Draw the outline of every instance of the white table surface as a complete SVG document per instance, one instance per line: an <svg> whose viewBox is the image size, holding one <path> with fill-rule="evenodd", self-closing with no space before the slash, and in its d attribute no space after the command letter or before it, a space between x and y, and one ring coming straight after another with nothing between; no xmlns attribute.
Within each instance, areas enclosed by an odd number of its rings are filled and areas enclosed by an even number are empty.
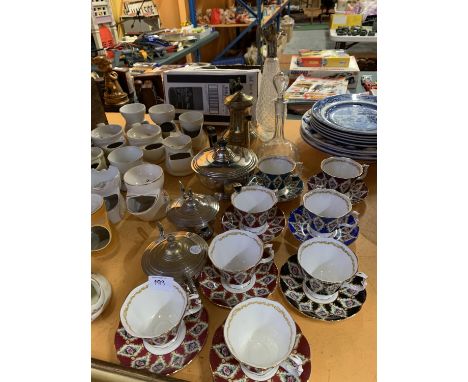
<svg viewBox="0 0 468 382"><path fill-rule="evenodd" d="M338 36L336 33L336 29L330 29L330 37L331 41L336 42L355 42L372 43L376 43L377 41L377 34L374 35L376 36L350 36L346 35L342 36ZM372 27L363 27L365 30L366 28L368 32L372 30Z"/></svg>

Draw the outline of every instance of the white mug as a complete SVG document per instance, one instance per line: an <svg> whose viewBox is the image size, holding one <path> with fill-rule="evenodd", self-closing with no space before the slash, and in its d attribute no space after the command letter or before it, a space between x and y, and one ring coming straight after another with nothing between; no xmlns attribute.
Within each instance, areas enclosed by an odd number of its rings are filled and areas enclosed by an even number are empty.
<svg viewBox="0 0 468 382"><path fill-rule="evenodd" d="M120 310L120 317L122 324L127 332L132 336L143 339L144 346L151 353L160 355L168 353L178 347L184 338L186 329L183 319L187 316L198 312L202 307L201 301L198 294L194 294L188 295L186 291L176 282L172 280L172 286L168 290L162 289L154 289L147 282L137 287L129 293ZM194 306L190 306L190 301L194 301Z"/></svg>
<svg viewBox="0 0 468 382"><path fill-rule="evenodd" d="M173 105L169 104L159 104L149 107L148 113L153 122L159 125L163 123L172 121L175 117L175 109Z"/></svg>
<svg viewBox="0 0 468 382"><path fill-rule="evenodd" d="M277 302L262 298L255 297L240 303L233 308L229 314L224 325L224 338L231 354L240 362L243 371L247 377L259 381L264 381L272 378L280 367L284 368L293 375L298 376L302 373L302 359L292 354L296 339L296 324L286 309Z"/></svg>
<svg viewBox="0 0 468 382"><path fill-rule="evenodd" d="M127 104L121 107L119 111L122 115L126 121L125 132L135 123L143 123L146 110L146 105L139 103L130 103L132 104Z"/></svg>
<svg viewBox="0 0 468 382"><path fill-rule="evenodd" d="M180 114L179 118L179 122L181 127L185 132L190 133L195 133L200 131L202 127L204 120L204 116L202 112L196 111L191 111Z"/></svg>
<svg viewBox="0 0 468 382"><path fill-rule="evenodd" d="M118 168L122 178L126 171L127 171L131 168L143 163L143 152L140 147L130 146L126 146L117 149L113 151L108 155L108 159L110 164ZM123 190L127 190L123 181L120 188Z"/></svg>

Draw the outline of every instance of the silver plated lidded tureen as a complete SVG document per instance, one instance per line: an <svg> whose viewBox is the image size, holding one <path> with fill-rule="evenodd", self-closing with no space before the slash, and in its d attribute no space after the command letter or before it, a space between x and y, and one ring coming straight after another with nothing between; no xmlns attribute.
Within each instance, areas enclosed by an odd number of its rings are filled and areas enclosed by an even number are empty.
<svg viewBox="0 0 468 382"><path fill-rule="evenodd" d="M253 173L257 165L258 161L256 154L250 149L244 147L228 145L226 139L220 139L215 145L202 151L195 156L192 161L192 168L203 185L214 192L219 199L227 199L233 191L233 184L239 183L243 185L247 184L249 178Z"/></svg>
<svg viewBox="0 0 468 382"><path fill-rule="evenodd" d="M193 280L196 280L200 274L207 260L207 255L208 245L204 239L198 235L192 232L179 231L165 234L161 224L157 222L160 232L160 238L152 242L145 250L141 262L142 269L148 275L155 275L171 277L177 282L190 288L194 287Z"/></svg>
<svg viewBox="0 0 468 382"><path fill-rule="evenodd" d="M167 215L168 220L181 229L190 231L196 233L205 239L209 239L213 234L213 229L211 225L215 218L219 210L219 202L212 196L193 193L190 188L186 192L180 180L182 196L171 203L167 209Z"/></svg>

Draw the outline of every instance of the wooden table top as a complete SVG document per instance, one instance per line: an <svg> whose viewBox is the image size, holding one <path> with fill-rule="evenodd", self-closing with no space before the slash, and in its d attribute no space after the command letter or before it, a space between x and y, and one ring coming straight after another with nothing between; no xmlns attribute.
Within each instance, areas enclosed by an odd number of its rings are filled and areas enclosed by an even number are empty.
<svg viewBox="0 0 468 382"><path fill-rule="evenodd" d="M283 297L278 285L276 290L269 298L279 302L286 307L310 343L311 349L312 371L309 381L316 382L368 382L377 380L377 353L376 349L377 321L376 223L377 191L376 180L377 164L372 162L366 178L369 194L365 201L355 206L355 210L360 213L360 236L350 247L359 256L359 269L368 275L367 299L360 312L352 318L339 322L324 322L307 318L291 308ZM112 297L109 305L100 317L91 324L92 337L91 346L92 358L118 364L114 344L114 336L119 323L119 313L121 306L129 292L137 286L148 280L139 263L144 251L150 242L157 238L159 233L155 223L141 221L127 213L122 221L112 226L113 240L109 247L100 255L92 255L92 271L103 274L112 285ZM187 367L172 376L189 381L212 382L209 362L209 352L214 331L222 324L230 311L217 306L209 301L200 293L209 315L209 332L207 341L203 349ZM329 155L316 150L305 143L299 135L300 120L287 120L285 128L285 136L297 145L304 165L303 180L320 171L320 162ZM273 242L276 251L275 262L279 269L291 255L295 254L300 244L287 228ZM178 178L165 174L165 188L172 199L179 196ZM194 175L179 178L195 192L210 193L198 181ZM287 215L301 203L301 198L278 205ZM221 201L220 209L215 226L215 234L222 232L220 221L222 214L230 203ZM119 113L107 113L109 123L117 123L123 126L124 120ZM175 227L166 218L161 221L167 232L176 231Z"/></svg>

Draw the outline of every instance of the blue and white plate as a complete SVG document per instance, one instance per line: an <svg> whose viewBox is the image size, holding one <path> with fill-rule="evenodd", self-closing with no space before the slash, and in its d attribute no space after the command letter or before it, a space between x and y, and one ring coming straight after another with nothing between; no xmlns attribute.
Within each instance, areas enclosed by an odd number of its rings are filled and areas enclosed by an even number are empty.
<svg viewBox="0 0 468 382"><path fill-rule="evenodd" d="M278 202L286 202L294 199L301 195L304 187L304 184L301 178L297 175L292 175L286 187L279 192L278 197ZM275 189L274 185L270 182L268 178L262 176L261 171L249 178L248 185L258 185L263 186L270 189Z"/></svg>
<svg viewBox="0 0 468 382"><path fill-rule="evenodd" d="M309 230L308 219L304 215L304 206L301 205L297 208L291 212L288 221L288 225L291 232L295 237L298 240L302 242L317 237L316 235ZM346 245L352 244L357 238L359 234L359 225L353 228L345 227L338 229L336 233L333 238L340 241ZM348 224L354 224L355 220L353 216L350 215L347 221Z"/></svg>
<svg viewBox="0 0 468 382"><path fill-rule="evenodd" d="M330 128L352 133L366 135L377 135L377 97L372 95L350 94L343 94L325 98L315 103L312 107L311 111L313 118Z"/></svg>

